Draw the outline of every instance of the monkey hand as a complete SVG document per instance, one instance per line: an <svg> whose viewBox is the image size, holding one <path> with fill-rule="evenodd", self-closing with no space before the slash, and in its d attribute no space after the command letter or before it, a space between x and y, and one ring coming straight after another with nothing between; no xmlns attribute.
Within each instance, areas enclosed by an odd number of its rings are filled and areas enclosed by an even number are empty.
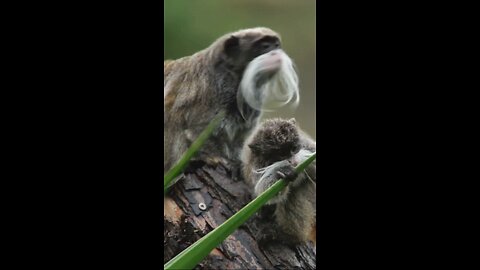
<svg viewBox="0 0 480 270"><path fill-rule="evenodd" d="M218 155L205 155L205 156L203 159L207 164L211 166L216 167L220 165L224 165L224 166L229 163L227 159Z"/></svg>
<svg viewBox="0 0 480 270"><path fill-rule="evenodd" d="M290 163L288 163L283 166L279 167L277 172L276 173L279 178L283 179L289 183L296 179L298 176L298 174L295 170L294 166Z"/></svg>
<svg viewBox="0 0 480 270"><path fill-rule="evenodd" d="M223 157L221 152L216 151L215 146L210 144L207 142L198 152L191 160L197 161L196 160L205 162L208 165L215 167L228 164L229 160L227 158ZM190 128L183 131L183 135L188 145L192 145L199 137L200 131L194 128Z"/></svg>
<svg viewBox="0 0 480 270"><path fill-rule="evenodd" d="M262 193L269 188L274 184L280 179L285 179L285 181L290 182L296 179L298 175L295 171L293 166L288 160L284 160L275 163L256 172L261 175L254 188L256 196L260 195ZM273 204L286 199L285 195L289 192L288 186L283 190L275 197L269 201L269 204Z"/></svg>

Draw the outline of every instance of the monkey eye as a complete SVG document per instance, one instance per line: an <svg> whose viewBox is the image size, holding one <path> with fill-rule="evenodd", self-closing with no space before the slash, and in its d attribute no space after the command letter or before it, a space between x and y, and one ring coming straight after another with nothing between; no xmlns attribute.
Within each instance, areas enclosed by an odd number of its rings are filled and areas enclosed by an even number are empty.
<svg viewBox="0 0 480 270"><path fill-rule="evenodd" d="M280 47L280 41L278 38L271 36L267 36L262 38L261 39L254 42L254 43L257 47L258 48L265 50L267 50Z"/></svg>
<svg viewBox="0 0 480 270"><path fill-rule="evenodd" d="M299 148L301 147L295 146L297 147L292 147L291 152L291 154L293 154L297 153L300 149Z"/></svg>
<svg viewBox="0 0 480 270"><path fill-rule="evenodd" d="M261 48L263 49L267 49L270 48L271 44L266 42L265 42L261 44Z"/></svg>
<svg viewBox="0 0 480 270"><path fill-rule="evenodd" d="M278 49L280 47L280 43L277 41L273 42L262 42L260 46L263 50L276 49Z"/></svg>

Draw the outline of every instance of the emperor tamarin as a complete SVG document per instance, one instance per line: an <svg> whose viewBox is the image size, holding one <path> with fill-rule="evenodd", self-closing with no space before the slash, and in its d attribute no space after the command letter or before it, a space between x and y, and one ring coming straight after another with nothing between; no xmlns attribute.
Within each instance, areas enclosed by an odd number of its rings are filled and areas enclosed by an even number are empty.
<svg viewBox="0 0 480 270"><path fill-rule="evenodd" d="M315 228L316 208L315 204L316 198L316 161L312 162L302 173L297 174L293 168L303 161L316 151L316 142L297 126L294 119L287 120L281 119L269 119L257 127L245 143L242 153L242 171L245 179L251 186L255 196L259 195L281 178L285 179L288 183L284 190L268 202L269 206L263 209L269 208L271 213L263 213L264 225L257 233L259 241L270 240L280 240L289 244L301 243L309 239L311 233Z"/></svg>

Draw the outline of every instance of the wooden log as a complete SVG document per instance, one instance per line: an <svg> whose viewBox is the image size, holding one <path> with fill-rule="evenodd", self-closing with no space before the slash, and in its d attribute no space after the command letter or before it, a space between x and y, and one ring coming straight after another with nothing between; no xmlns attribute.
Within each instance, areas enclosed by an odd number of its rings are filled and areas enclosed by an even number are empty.
<svg viewBox="0 0 480 270"><path fill-rule="evenodd" d="M249 188L241 178L232 176L232 171L239 171L233 165L223 164L213 167L199 161L190 165L188 170L184 175L168 192L164 200L164 264L206 234L221 224L253 199ZM201 262L194 269L316 269L316 261L315 230L312 231L312 238L310 242L292 247L274 242L265 246L259 246L254 236L261 221L257 213L217 247Z"/></svg>

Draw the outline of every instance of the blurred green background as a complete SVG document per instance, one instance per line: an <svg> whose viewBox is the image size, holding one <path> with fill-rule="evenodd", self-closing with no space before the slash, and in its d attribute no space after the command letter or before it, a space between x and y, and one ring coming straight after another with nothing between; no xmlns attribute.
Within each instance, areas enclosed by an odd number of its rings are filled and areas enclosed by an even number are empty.
<svg viewBox="0 0 480 270"><path fill-rule="evenodd" d="M280 34L282 38L282 47L295 63L300 81L300 104L297 109L283 108L275 112L264 113L264 118L277 117L290 118L295 117L300 126L316 140L316 83L315 79L316 39L316 33L315 0L203 0L164 0L164 59L175 59L192 54L207 47L219 37L227 33L242 29L260 26L268 27Z"/></svg>

